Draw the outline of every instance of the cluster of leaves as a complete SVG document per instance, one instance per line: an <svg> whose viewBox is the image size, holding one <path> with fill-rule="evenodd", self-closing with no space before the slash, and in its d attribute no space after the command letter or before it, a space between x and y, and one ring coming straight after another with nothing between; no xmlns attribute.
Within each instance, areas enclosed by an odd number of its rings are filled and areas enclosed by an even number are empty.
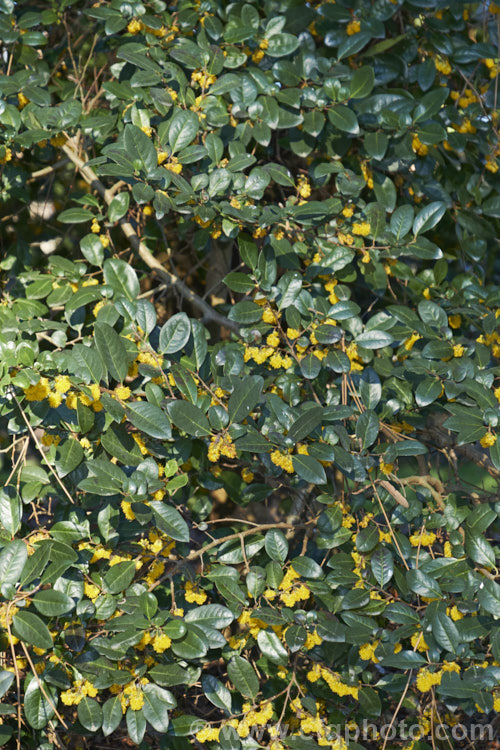
<svg viewBox="0 0 500 750"><path fill-rule="evenodd" d="M0 195L3 203L0 322L0 470L5 487L0 491L0 744L46 748L121 741L184 750L192 746L226 750L264 746L274 750L348 747L332 728L406 717L419 719L423 735L392 746L426 749L426 728L500 710L499 586L497 564L500 505L494 491L500 476L499 292L496 256L500 199L497 100L500 7L489 4L408 0L306 3L289 0L227 4L215 1L0 2L3 71L0 77Z"/></svg>

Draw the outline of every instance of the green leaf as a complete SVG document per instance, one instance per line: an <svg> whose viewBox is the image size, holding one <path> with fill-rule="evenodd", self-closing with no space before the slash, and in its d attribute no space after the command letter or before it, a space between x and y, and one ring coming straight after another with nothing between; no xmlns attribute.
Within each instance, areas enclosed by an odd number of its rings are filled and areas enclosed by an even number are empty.
<svg viewBox="0 0 500 750"><path fill-rule="evenodd" d="M388 346L392 343L393 339L392 335L389 332L381 330L369 330L358 335L355 340L355 343L367 349L379 349Z"/></svg>
<svg viewBox="0 0 500 750"><path fill-rule="evenodd" d="M110 567L104 578L104 586L106 591L111 594L117 594L122 592L129 587L134 578L136 570L134 561L132 560L120 562Z"/></svg>
<svg viewBox="0 0 500 750"><path fill-rule="evenodd" d="M271 559L282 564L286 561L288 554L288 543L284 533L277 529L271 529L266 533L265 540L265 550Z"/></svg>
<svg viewBox="0 0 500 750"><path fill-rule="evenodd" d="M372 555L370 561L372 572L377 582L382 589L384 589L393 576L394 567L392 554L389 549L380 547Z"/></svg>
<svg viewBox="0 0 500 750"><path fill-rule="evenodd" d="M373 69L369 65L355 70L352 76L350 84L350 98L355 98L359 99L367 97L371 92L374 86L375 76Z"/></svg>
<svg viewBox="0 0 500 750"><path fill-rule="evenodd" d="M244 379L236 384L228 402L227 409L231 422L240 422L245 419L248 415L256 406L260 398L264 383L263 377L257 376L252 376Z"/></svg>
<svg viewBox="0 0 500 750"><path fill-rule="evenodd" d="M288 663L288 654L277 635L273 632L270 632L266 630L260 630L257 636L257 643L263 655L270 661L275 664L284 665Z"/></svg>
<svg viewBox="0 0 500 750"><path fill-rule="evenodd" d="M161 501L152 501L149 504L154 513L158 527L172 538L178 541L189 542L189 527L179 512L174 508Z"/></svg>
<svg viewBox="0 0 500 750"><path fill-rule="evenodd" d="M75 606L74 600L69 596L59 591L50 589L45 589L36 593L33 598L33 604L40 613L48 617L56 617L72 610Z"/></svg>
<svg viewBox="0 0 500 750"><path fill-rule="evenodd" d="M111 286L115 292L123 294L128 300L132 302L136 300L140 292L140 285L136 274L134 270L129 264L122 260L117 258L108 258L104 263L104 281Z"/></svg>
<svg viewBox="0 0 500 750"><path fill-rule="evenodd" d="M78 714L78 719L84 728L91 732L96 732L102 726L103 714L100 704L87 696L84 696L78 706L77 712Z"/></svg>
<svg viewBox="0 0 500 750"><path fill-rule="evenodd" d="M495 567L496 556L494 550L489 542L482 536L466 530L465 545L466 554L477 564L489 567Z"/></svg>
<svg viewBox="0 0 500 750"><path fill-rule="evenodd" d="M185 313L178 313L174 315L165 323L160 332L159 345L159 351L165 354L172 354L182 349L188 342L191 332L191 325L189 319Z"/></svg>
<svg viewBox="0 0 500 750"><path fill-rule="evenodd" d="M24 696L24 715L29 725L35 730L44 728L55 714L55 708L58 699L57 690L54 686L48 685L45 681L40 681L40 686L37 680L33 678L27 687Z"/></svg>
<svg viewBox="0 0 500 750"><path fill-rule="evenodd" d="M452 619L442 612L438 612L432 619L432 635L441 647L453 653L456 653L460 640L458 629Z"/></svg>
<svg viewBox="0 0 500 750"><path fill-rule="evenodd" d="M186 147L192 142L198 131L199 125L198 117L195 113L188 110L176 109L173 117L170 123L168 133L168 143L173 154L174 154Z"/></svg>
<svg viewBox="0 0 500 750"><path fill-rule="evenodd" d="M93 233L89 233L80 240L80 247L83 257L91 264L99 267L102 266L104 256L104 248L98 236Z"/></svg>
<svg viewBox="0 0 500 750"><path fill-rule="evenodd" d="M0 522L3 528L13 537L20 528L23 511L22 502L16 489L12 485L0 490Z"/></svg>
<svg viewBox="0 0 500 750"><path fill-rule="evenodd" d="M117 695L110 698L103 704L102 711L102 731L105 737L106 737L113 733L118 727L121 722L123 714L121 706L120 695Z"/></svg>
<svg viewBox="0 0 500 750"><path fill-rule="evenodd" d="M70 473L81 463L84 458L84 451L78 440L74 438L69 438L59 445L57 449L55 464L58 474L61 478Z"/></svg>
<svg viewBox="0 0 500 750"><path fill-rule="evenodd" d="M149 173L157 168L157 156L155 148L149 137L138 127L131 124L125 126L123 137L123 141L126 151L127 157L132 160L134 166L137 171L142 171Z"/></svg>
<svg viewBox="0 0 500 750"><path fill-rule="evenodd" d="M93 214L90 210L81 208L71 208L63 211L57 217L59 222L67 224L71 224L82 223L90 221L94 218Z"/></svg>
<svg viewBox="0 0 500 750"><path fill-rule="evenodd" d="M21 610L13 617L13 630L15 635L21 639L24 643L29 644L42 649L48 649L53 647L53 641L49 631L42 619L32 612Z"/></svg>
<svg viewBox="0 0 500 750"><path fill-rule="evenodd" d="M98 351L102 358L111 376L118 382L123 382L128 372L128 360L126 350L121 338L111 326L103 322L97 322L94 326L95 341Z"/></svg>
<svg viewBox="0 0 500 750"><path fill-rule="evenodd" d="M169 722L169 715L168 710L176 707L177 703L172 693L152 683L143 686L143 690L145 702L142 710L146 719L153 728L158 732L164 733L168 730Z"/></svg>
<svg viewBox="0 0 500 750"><path fill-rule="evenodd" d="M418 406L422 408L429 405L438 399L442 393L443 387L439 380L429 378L419 383L415 391L415 399Z"/></svg>
<svg viewBox="0 0 500 750"><path fill-rule="evenodd" d="M228 663L227 668L229 678L235 687L242 696L254 700L259 692L259 681L254 669L249 662L242 657L238 656L234 656Z"/></svg>
<svg viewBox="0 0 500 750"><path fill-rule="evenodd" d="M303 375L306 379L310 380L314 380L318 376L321 369L321 362L312 351L303 357L300 361L300 368Z"/></svg>
<svg viewBox="0 0 500 750"><path fill-rule="evenodd" d="M11 672L3 669L0 673L0 697L3 697L10 687L13 681L15 676L14 672Z"/></svg>
<svg viewBox="0 0 500 750"><path fill-rule="evenodd" d="M164 411L158 407L146 401L139 401L128 404L127 409L127 416L131 423L142 432L154 438L161 440L167 440L171 438L171 425Z"/></svg>
<svg viewBox="0 0 500 750"><path fill-rule="evenodd" d="M327 481L326 475L323 467L319 461L311 457L311 456L298 454L292 457L293 468L302 479L309 483L318 484L325 484Z"/></svg>
<svg viewBox="0 0 500 750"><path fill-rule="evenodd" d="M413 223L413 234L416 236L431 229L439 223L446 211L446 204L441 201L435 201L422 208L416 216Z"/></svg>
<svg viewBox="0 0 500 750"><path fill-rule="evenodd" d="M122 218L128 211L130 200L130 194L124 191L114 197L108 207L108 220L113 223Z"/></svg>
<svg viewBox="0 0 500 750"><path fill-rule="evenodd" d="M186 401L179 400L167 403L167 412L173 423L180 429L191 435L198 437L209 435L211 432L210 426L207 418L200 408Z"/></svg>
<svg viewBox="0 0 500 750"><path fill-rule="evenodd" d="M368 409L359 416L356 423L356 436L361 442L362 449L365 449L373 445L379 434L379 420L377 414L372 410Z"/></svg>
<svg viewBox="0 0 500 750"><path fill-rule="evenodd" d="M287 33L277 33L269 37L268 42L268 46L265 53L271 57L282 57L290 54L296 50L299 44L299 40L296 35Z"/></svg>
<svg viewBox="0 0 500 750"><path fill-rule="evenodd" d="M26 544L20 540L14 540L6 545L0 553L0 587L6 584L14 584L19 581L28 557Z"/></svg>
<svg viewBox="0 0 500 750"><path fill-rule="evenodd" d="M202 605L188 611L184 618L186 622L192 622L197 624L201 627L206 627L218 629L223 629L227 627L236 619L230 609L219 604Z"/></svg>
<svg viewBox="0 0 500 750"><path fill-rule="evenodd" d="M211 675L206 674L202 676L201 683L203 691L206 697L214 706L230 713L232 704L231 696L230 692L218 679Z"/></svg>
<svg viewBox="0 0 500 750"><path fill-rule="evenodd" d="M335 105L334 108L328 110L328 116L330 121L334 127L341 131L354 135L359 134L359 124L355 112L347 106L341 105Z"/></svg>
<svg viewBox="0 0 500 750"><path fill-rule="evenodd" d="M135 711L130 708L128 708L126 715L126 724L129 737L137 746L141 743L144 737L146 729L146 721L143 710Z"/></svg>

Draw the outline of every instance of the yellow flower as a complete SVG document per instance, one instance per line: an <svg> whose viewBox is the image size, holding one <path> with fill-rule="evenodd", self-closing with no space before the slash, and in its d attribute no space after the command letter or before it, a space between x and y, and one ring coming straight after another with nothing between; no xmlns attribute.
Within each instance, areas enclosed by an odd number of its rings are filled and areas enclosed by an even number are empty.
<svg viewBox="0 0 500 750"><path fill-rule="evenodd" d="M355 222L352 227L352 234L362 236L366 236L371 232L371 227L370 223L365 221L359 223Z"/></svg>
<svg viewBox="0 0 500 750"><path fill-rule="evenodd" d="M426 546L433 545L436 540L436 535L432 532L424 532L415 533L409 537L410 544L414 547L418 547L419 545Z"/></svg>
<svg viewBox="0 0 500 750"><path fill-rule="evenodd" d="M0 157L0 164L5 164L8 162L12 160L12 150L9 148L5 148L5 153L3 157Z"/></svg>
<svg viewBox="0 0 500 750"><path fill-rule="evenodd" d="M115 387L114 392L115 396L119 399L122 400L126 400L130 397L131 393L130 389L129 387L120 385L120 386Z"/></svg>
<svg viewBox="0 0 500 750"><path fill-rule="evenodd" d="M273 331L272 333L267 336L266 341L267 345L275 348L279 346L280 342L280 338L277 332Z"/></svg>
<svg viewBox="0 0 500 750"><path fill-rule="evenodd" d="M413 333L409 338L405 340L404 345L404 346L407 351L411 351L415 343L422 338L419 334L415 333Z"/></svg>
<svg viewBox="0 0 500 750"><path fill-rule="evenodd" d="M350 21L347 26L346 31L348 36L354 35L360 32L361 26L361 24L359 20L355 19L351 21Z"/></svg>
<svg viewBox="0 0 500 750"><path fill-rule="evenodd" d="M449 325L452 329L457 329L461 327L462 321L461 315L457 314L456 315L452 315L448 317L448 321Z"/></svg>
<svg viewBox="0 0 500 750"><path fill-rule="evenodd" d="M49 392L48 396L48 400L49 404L52 408L58 408L62 401L62 397L61 393L60 393L56 391L52 392Z"/></svg>
<svg viewBox="0 0 500 750"><path fill-rule="evenodd" d="M133 521L136 517L132 509L131 508L131 503L130 501L122 500L120 506L124 514L125 518L129 521Z"/></svg>
<svg viewBox="0 0 500 750"><path fill-rule="evenodd" d="M244 482L249 483L251 483L254 479L254 475L252 471L246 467L244 467L241 471L241 476Z"/></svg>
<svg viewBox="0 0 500 750"><path fill-rule="evenodd" d="M297 190L300 196L305 199L311 195L311 186L307 178L303 176L300 176L297 182Z"/></svg>
<svg viewBox="0 0 500 750"><path fill-rule="evenodd" d="M193 582L187 581L185 585L185 597L186 601L190 603L203 604L207 600L207 596L205 592L199 591L197 587Z"/></svg>
<svg viewBox="0 0 500 750"><path fill-rule="evenodd" d="M294 472L293 464L291 456L287 453L283 453L277 449L270 454L270 458L272 462L277 466L281 468L285 471L290 474Z"/></svg>
<svg viewBox="0 0 500 750"><path fill-rule="evenodd" d="M127 26L127 30L129 33L134 35L139 33L142 29L142 24L139 20L135 19L132 19Z"/></svg>
<svg viewBox="0 0 500 750"><path fill-rule="evenodd" d="M458 344L453 346L453 356L456 357L462 357L465 351L465 348L462 344Z"/></svg>
<svg viewBox="0 0 500 750"><path fill-rule="evenodd" d="M372 643L366 643L362 645L359 649L359 655L362 660L367 661L371 661L374 663L378 663L379 660L375 656L375 651L379 644L379 641L375 641Z"/></svg>
<svg viewBox="0 0 500 750"><path fill-rule="evenodd" d="M312 633L308 633L303 647L307 650L311 650L314 646L319 645L324 641L318 634L316 628Z"/></svg>
<svg viewBox="0 0 500 750"><path fill-rule="evenodd" d="M59 393L64 394L70 389L71 385L70 381L68 376L64 375L60 375L55 377L54 384L54 389Z"/></svg>
<svg viewBox="0 0 500 750"><path fill-rule="evenodd" d="M347 205L343 208L342 213L344 217L348 218L352 217L352 216L354 212L354 206L350 205Z"/></svg>
<svg viewBox="0 0 500 750"><path fill-rule="evenodd" d="M486 432L480 440L480 443L483 448L485 448L493 446L496 442L497 438L496 434L490 432Z"/></svg>
<svg viewBox="0 0 500 750"><path fill-rule="evenodd" d="M439 671L435 673L430 672L427 668L423 668L419 670L417 677L416 684L418 690L423 693L431 690L433 686L439 685L441 682L443 672Z"/></svg>
<svg viewBox="0 0 500 750"><path fill-rule="evenodd" d="M163 653L166 649L170 647L172 641L170 637L164 633L155 636L152 642L153 648L156 653Z"/></svg>
<svg viewBox="0 0 500 750"><path fill-rule="evenodd" d="M427 651L429 647L425 641L424 635L420 630L411 636L411 645L416 651L423 652Z"/></svg>
<svg viewBox="0 0 500 750"><path fill-rule="evenodd" d="M392 473L394 469L394 464L390 463L384 463L383 460L380 464L380 470L381 470L383 474L388 475Z"/></svg>

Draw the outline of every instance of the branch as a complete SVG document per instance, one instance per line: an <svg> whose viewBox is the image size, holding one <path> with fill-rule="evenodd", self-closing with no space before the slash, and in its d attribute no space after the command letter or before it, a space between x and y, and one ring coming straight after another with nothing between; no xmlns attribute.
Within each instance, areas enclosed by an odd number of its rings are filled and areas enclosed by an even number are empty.
<svg viewBox="0 0 500 750"><path fill-rule="evenodd" d="M146 265L171 286L175 287L191 304L202 312L205 319L238 333L239 329L238 324L217 312L206 302L194 292L178 277L164 268L162 264L156 259L139 237L132 224L122 218L119 222L122 231L132 247L137 252ZM94 172L76 152L76 146L69 138L62 149L77 168L84 180L103 197L106 204L110 204L116 191L116 186L107 189Z"/></svg>

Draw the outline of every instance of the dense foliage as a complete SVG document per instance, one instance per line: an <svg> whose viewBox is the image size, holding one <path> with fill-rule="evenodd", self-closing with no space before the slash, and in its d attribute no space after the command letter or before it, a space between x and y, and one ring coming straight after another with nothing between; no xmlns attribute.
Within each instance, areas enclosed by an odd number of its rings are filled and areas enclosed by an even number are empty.
<svg viewBox="0 0 500 750"><path fill-rule="evenodd" d="M379 728L406 718L422 726L412 738L360 740L349 747L436 748L428 733L500 710L500 588L496 564L499 528L500 302L498 251L500 192L498 130L499 6L453 0L345 0L305 3L300 0L58 1L0 2L0 175L1 219L0 388L0 595L0 742L16 748L159 747L342 749L348 746L334 731L370 720Z"/></svg>

